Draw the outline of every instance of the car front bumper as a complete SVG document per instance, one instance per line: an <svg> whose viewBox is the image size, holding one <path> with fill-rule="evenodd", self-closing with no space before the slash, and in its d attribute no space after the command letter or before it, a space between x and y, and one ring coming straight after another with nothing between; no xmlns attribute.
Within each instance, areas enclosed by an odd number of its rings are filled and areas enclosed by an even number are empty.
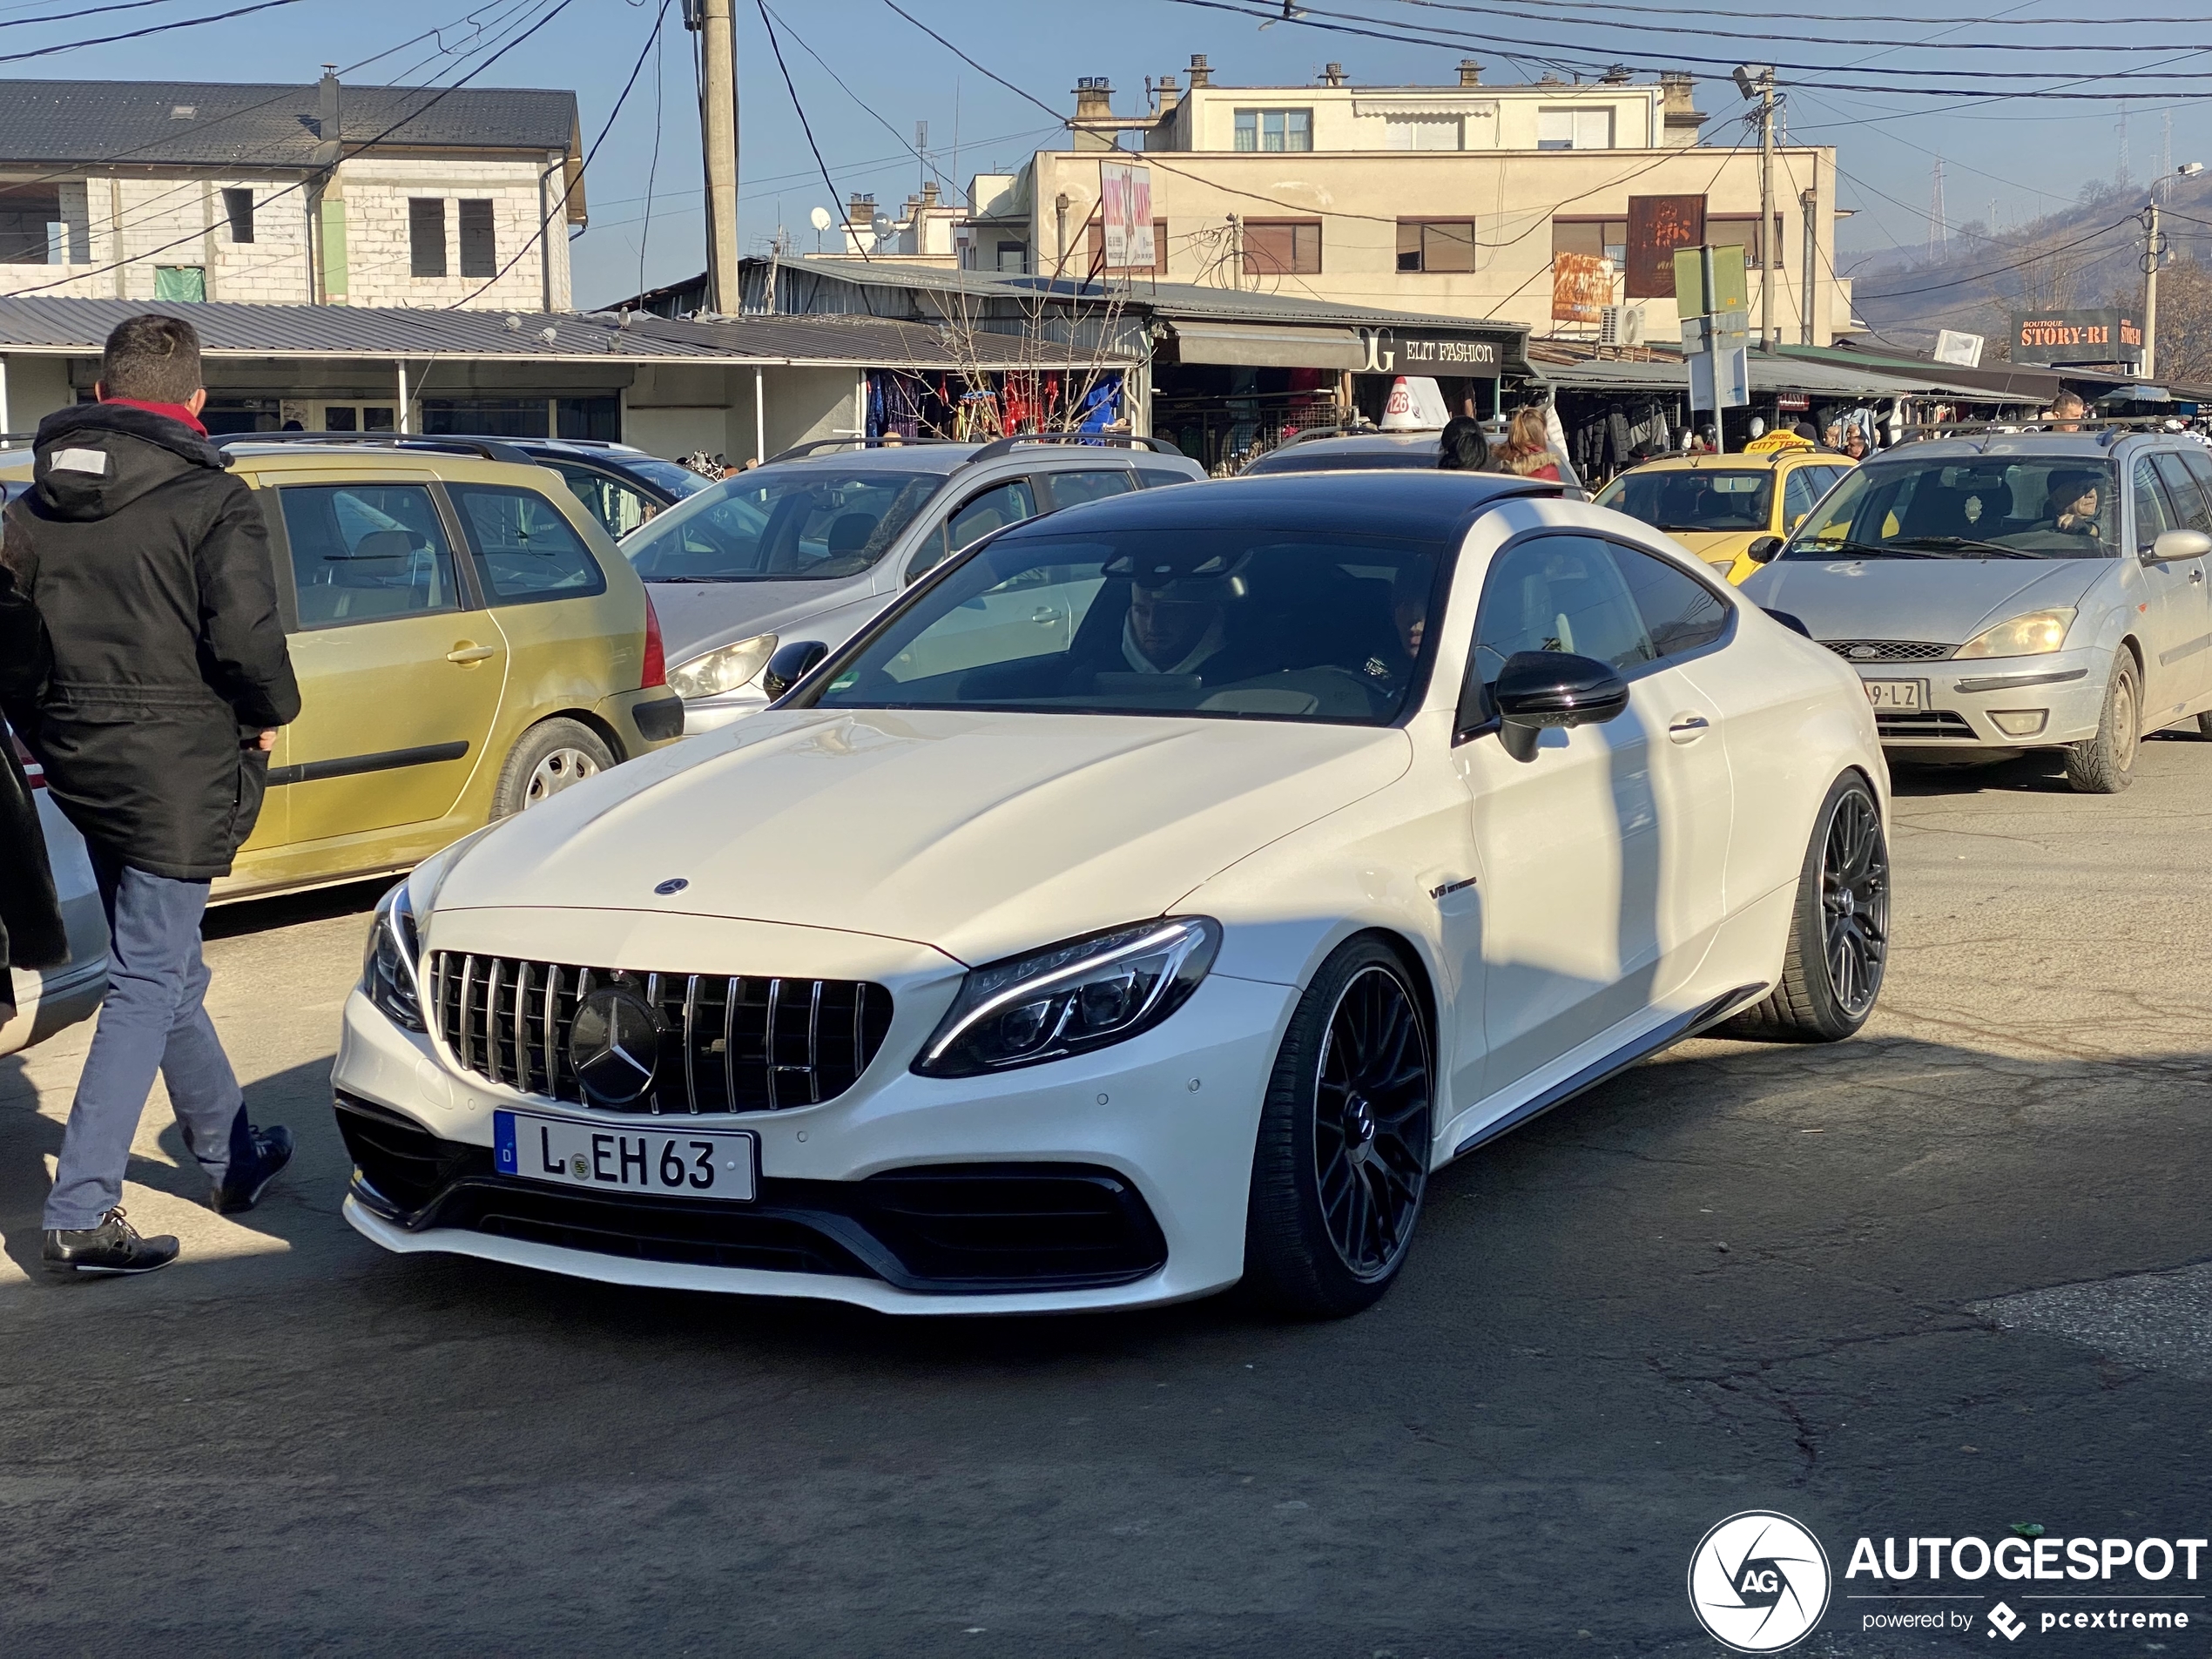
<svg viewBox="0 0 2212 1659"><path fill-rule="evenodd" d="M1919 683L1921 707L1911 711L1877 707L1877 727L1885 749L2003 750L2063 746L2094 736L2101 718L2112 664L2110 651L2088 647L2032 657L1852 664L1864 682L1908 681Z"/></svg>
<svg viewBox="0 0 2212 1659"><path fill-rule="evenodd" d="M686 700L684 732L691 736L718 730L768 707L770 700L756 684L716 698Z"/></svg>
<svg viewBox="0 0 2212 1659"><path fill-rule="evenodd" d="M356 990L347 1002L333 1087L356 1170L344 1211L355 1229L390 1251L454 1252L610 1283L828 1299L899 1313L1008 1313L1130 1308L1185 1299L1226 1287L1243 1273L1245 1206L1258 1119L1278 1044L1298 994L1294 987L1212 974L1169 1021L1136 1038L1089 1055L981 1078L918 1077L888 1043L855 1087L831 1103L768 1112L676 1117L604 1111L524 1095L457 1068L429 1038L400 1030ZM568 1119L619 1134L675 1128L753 1130L760 1138L760 1191L752 1204L629 1197L493 1174L494 1113L502 1109Z"/></svg>

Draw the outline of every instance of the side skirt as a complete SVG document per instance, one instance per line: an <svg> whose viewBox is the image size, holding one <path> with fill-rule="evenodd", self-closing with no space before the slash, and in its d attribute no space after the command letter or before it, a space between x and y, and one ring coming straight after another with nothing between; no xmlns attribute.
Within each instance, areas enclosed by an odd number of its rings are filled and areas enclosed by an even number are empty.
<svg viewBox="0 0 2212 1659"><path fill-rule="evenodd" d="M1717 1022L1766 993L1769 988L1762 984L1739 987L1689 1012L1674 1017L1554 1084L1467 1137L1453 1148L1451 1157L1454 1159L1515 1129L1633 1065Z"/></svg>

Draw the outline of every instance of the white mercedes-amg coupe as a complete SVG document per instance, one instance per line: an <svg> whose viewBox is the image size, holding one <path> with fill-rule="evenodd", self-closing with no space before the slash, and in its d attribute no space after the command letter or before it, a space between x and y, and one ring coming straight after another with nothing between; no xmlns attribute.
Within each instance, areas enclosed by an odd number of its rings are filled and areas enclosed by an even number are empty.
<svg viewBox="0 0 2212 1659"><path fill-rule="evenodd" d="M1124 495L1012 529L939 568L834 653L796 643L771 667L781 699L757 718L634 761L430 859L380 906L334 1071L337 1115L356 1166L345 1213L389 1250L454 1252L618 1283L827 1298L904 1313L1136 1307L1247 1284L1288 1312L1340 1315L1372 1303L1402 1267L1432 1172L1640 1058L1698 1029L1833 1041L1862 1025L1882 984L1888 913L1887 778L1866 696L1850 666L1744 599L1642 523L1517 477L1396 472L1287 475Z"/></svg>

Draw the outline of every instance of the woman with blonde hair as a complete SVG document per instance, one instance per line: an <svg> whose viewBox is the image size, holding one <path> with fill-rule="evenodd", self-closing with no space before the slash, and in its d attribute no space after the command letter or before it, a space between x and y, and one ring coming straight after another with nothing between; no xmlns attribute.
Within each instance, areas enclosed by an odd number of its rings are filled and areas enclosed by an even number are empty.
<svg viewBox="0 0 2212 1659"><path fill-rule="evenodd" d="M1521 476L1559 482L1562 479L1556 459L1550 450L1544 413L1541 406L1529 405L1518 409L1512 419L1505 442L1497 453L1497 460L1505 470Z"/></svg>

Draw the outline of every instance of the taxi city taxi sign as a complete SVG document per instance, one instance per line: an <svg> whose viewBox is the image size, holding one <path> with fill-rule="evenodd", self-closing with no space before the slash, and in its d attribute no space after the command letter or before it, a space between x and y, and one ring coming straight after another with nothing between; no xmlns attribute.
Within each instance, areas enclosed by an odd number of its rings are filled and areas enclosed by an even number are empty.
<svg viewBox="0 0 2212 1659"><path fill-rule="evenodd" d="M1742 454L1765 454L1796 448L1812 448L1817 447L1812 442L1794 432L1777 428L1743 446Z"/></svg>

